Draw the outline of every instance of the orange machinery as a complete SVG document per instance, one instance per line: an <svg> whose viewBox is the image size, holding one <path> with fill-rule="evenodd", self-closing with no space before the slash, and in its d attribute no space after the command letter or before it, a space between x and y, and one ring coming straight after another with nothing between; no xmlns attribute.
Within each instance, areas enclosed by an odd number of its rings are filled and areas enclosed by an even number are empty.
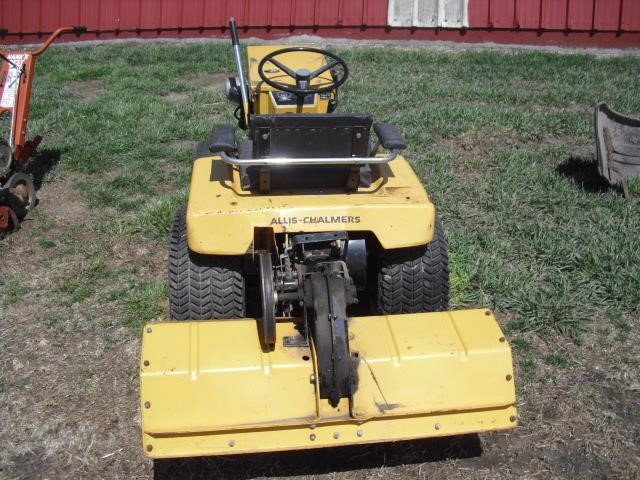
<svg viewBox="0 0 640 480"><path fill-rule="evenodd" d="M2 62L0 66L0 237L10 230L17 228L28 211L35 205L36 199L35 189L31 177L23 171L28 159L33 156L42 138L37 136L27 141L27 128L32 86L35 70L36 58L45 51L58 36L66 32L80 34L86 31L86 27L62 27L51 34L44 44L34 51L13 50L9 51L0 51Z"/></svg>

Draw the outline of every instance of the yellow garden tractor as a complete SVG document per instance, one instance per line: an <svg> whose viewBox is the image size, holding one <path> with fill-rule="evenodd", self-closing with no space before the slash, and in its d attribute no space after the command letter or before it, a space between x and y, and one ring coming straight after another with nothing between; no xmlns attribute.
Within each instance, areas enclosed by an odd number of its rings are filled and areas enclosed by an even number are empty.
<svg viewBox="0 0 640 480"><path fill-rule="evenodd" d="M408 161L401 154L406 142L394 124L376 123L366 114L335 113L338 90L350 74L345 61L329 51L306 47L248 46L248 69L246 77L234 21L230 24L238 76L227 81L227 96L235 105L239 126L247 131L247 139L237 142L233 125L214 126L211 137L197 146L188 204L176 212L172 227L169 260L170 321L148 323L144 329L140 369L143 446L149 458L163 458L262 452L391 441L507 429L517 425L511 349L492 313L485 309L449 311L448 241L434 207Z"/></svg>

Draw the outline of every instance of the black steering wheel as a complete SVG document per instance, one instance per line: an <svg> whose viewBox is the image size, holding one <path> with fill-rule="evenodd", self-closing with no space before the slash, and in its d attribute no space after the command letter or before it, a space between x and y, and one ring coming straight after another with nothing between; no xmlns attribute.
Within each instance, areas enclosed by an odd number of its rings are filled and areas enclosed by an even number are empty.
<svg viewBox="0 0 640 480"><path fill-rule="evenodd" d="M348 79L348 67L344 60L332 53L325 50L309 47L290 47L277 50L265 56L258 65L258 72L261 79L268 85L276 89L291 93L300 96L311 94L327 92L336 88L343 84ZM274 57L291 52L307 52L320 54L331 59L327 64L314 71L310 71L305 68L300 68L296 72L279 61ZM267 63L271 63L289 77L295 80L296 87L272 80L265 75L264 68ZM310 81L326 71L332 69L337 66L342 66L341 73L332 74L333 81L330 84L316 88L311 88Z"/></svg>

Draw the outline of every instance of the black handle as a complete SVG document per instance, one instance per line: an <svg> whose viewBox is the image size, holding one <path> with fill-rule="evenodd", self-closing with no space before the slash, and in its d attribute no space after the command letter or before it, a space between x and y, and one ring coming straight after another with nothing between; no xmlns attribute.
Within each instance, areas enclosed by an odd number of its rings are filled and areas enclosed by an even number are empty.
<svg viewBox="0 0 640 480"><path fill-rule="evenodd" d="M373 125L373 128L380 142L384 148L391 150L402 150L406 148L406 141L400 132L396 125L388 123L378 123Z"/></svg>
<svg viewBox="0 0 640 480"><path fill-rule="evenodd" d="M232 41L232 45L239 45L239 41L237 31L236 22L234 17L231 17L229 23L230 28L231 32Z"/></svg>
<svg viewBox="0 0 640 480"><path fill-rule="evenodd" d="M85 26L74 26L73 28L73 32L79 35L87 32L87 27Z"/></svg>
<svg viewBox="0 0 640 480"><path fill-rule="evenodd" d="M233 126L228 124L221 125L213 126L209 150L213 153L223 152L228 153L234 152L237 150L237 146L235 136L235 130Z"/></svg>

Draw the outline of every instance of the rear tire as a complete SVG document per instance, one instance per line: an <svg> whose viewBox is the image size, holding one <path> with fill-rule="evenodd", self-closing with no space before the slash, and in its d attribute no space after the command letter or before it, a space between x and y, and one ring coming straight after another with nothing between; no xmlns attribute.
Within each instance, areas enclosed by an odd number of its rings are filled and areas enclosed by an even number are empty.
<svg viewBox="0 0 640 480"><path fill-rule="evenodd" d="M186 220L186 206L182 206L177 209L172 223L168 264L168 269L170 300L170 318L176 320L197 320L239 318L245 317L245 283L242 271L242 257L236 256L202 255L189 250L187 241Z"/></svg>
<svg viewBox="0 0 640 480"><path fill-rule="evenodd" d="M449 283L448 250L447 240L442 222L437 216L435 236L432 241L424 246L387 250L381 250L378 271L378 311L383 314L417 313L422 312L445 311L449 309Z"/></svg>

